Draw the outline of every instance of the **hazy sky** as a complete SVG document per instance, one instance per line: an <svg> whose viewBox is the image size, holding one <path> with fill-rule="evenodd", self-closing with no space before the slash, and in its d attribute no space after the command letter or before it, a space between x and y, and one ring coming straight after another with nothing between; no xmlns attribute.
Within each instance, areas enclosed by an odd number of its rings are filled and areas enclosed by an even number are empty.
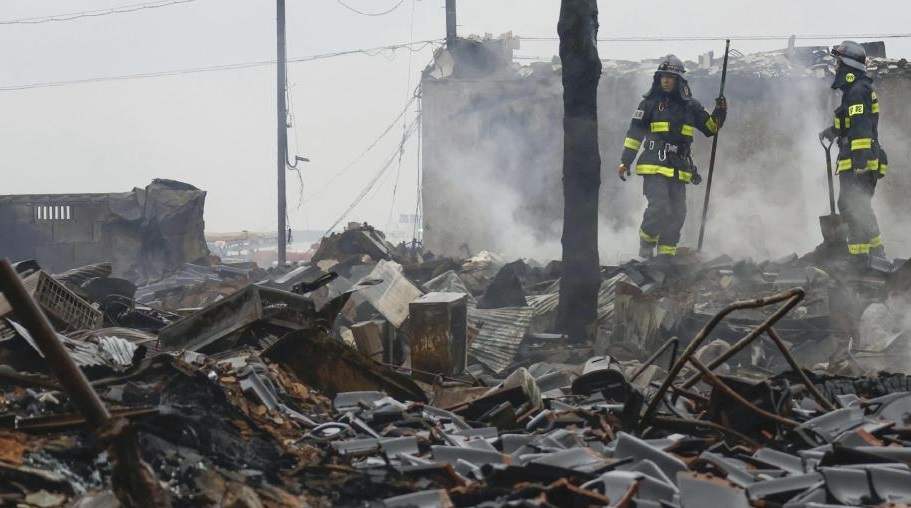
<svg viewBox="0 0 911 508"><path fill-rule="evenodd" d="M3 194L126 191L158 177L182 180L208 191L206 218L208 231L271 230L275 225L275 68L271 65L223 71L8 91L16 85L124 75L262 61L275 58L275 4L269 0L202 0L139 12L39 24L11 24L6 21L143 3L138 0L4 0L0 2L0 44L4 54L0 84L0 150ZM328 228L350 205L387 159L394 157L403 132L400 122L375 148L342 175L327 183L361 154L403 108L432 52L430 45L420 50L348 55L289 64L289 76L294 112L290 149L313 160L302 167L304 201L298 208L300 189L296 173L288 173L289 224L296 229ZM737 41L737 36L907 33L911 4L906 0L869 1L853 14L858 2L845 0L685 1L653 0L647 3L600 1L601 38L640 36L659 37L732 36L732 46L744 53L784 47L787 40ZM444 0L405 0L390 14L374 17L355 14L334 0L287 0L288 56L292 58L444 38ZM555 37L559 0L458 0L459 35L512 32L518 36ZM400 173L394 165L348 217L384 228L415 208L417 135L405 147ZM723 51L723 42L601 42L601 58L644 59L671 52L690 59L707 50ZM548 59L557 52L557 41L524 41L518 56ZM385 11L400 0L344 0L350 7L371 12ZM911 38L886 40L889 56L911 58ZM798 42L802 45L837 43L832 40ZM410 106L405 120L410 122L417 109Z"/></svg>

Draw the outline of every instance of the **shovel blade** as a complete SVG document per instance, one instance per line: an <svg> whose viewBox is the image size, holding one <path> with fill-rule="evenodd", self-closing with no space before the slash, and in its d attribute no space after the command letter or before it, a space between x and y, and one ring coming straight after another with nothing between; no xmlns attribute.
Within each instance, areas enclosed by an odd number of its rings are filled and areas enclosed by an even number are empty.
<svg viewBox="0 0 911 508"><path fill-rule="evenodd" d="M847 226L840 215L836 214L821 216L819 218L820 225L825 244L842 244L847 242Z"/></svg>

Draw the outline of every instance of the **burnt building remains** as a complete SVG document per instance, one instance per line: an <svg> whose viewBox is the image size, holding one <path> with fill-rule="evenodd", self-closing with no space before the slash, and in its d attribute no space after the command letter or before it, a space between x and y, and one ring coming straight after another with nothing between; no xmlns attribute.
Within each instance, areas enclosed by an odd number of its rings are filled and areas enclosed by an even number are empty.
<svg viewBox="0 0 911 508"><path fill-rule="evenodd" d="M511 58L520 41L509 35L499 39L463 40L451 50L440 50L433 64L425 70L422 84L424 245L434 252L453 254L484 248L516 255L556 257L561 231L562 209L562 105L561 68L558 60L520 65ZM829 123L839 94L830 89L832 60L826 47L796 47L748 55L732 52L726 94L732 107L719 144L706 249L744 256L768 257L809 250L821 241L816 217L826 211L825 159L816 134ZM615 261L636 253L636 231L644 204L639 178L623 185L613 176L631 113L650 84L658 56L655 60L639 62L604 60L598 99L599 136L602 158L601 254L605 261ZM886 59L884 43L867 44L872 63L869 68L883 107L880 126L882 144L890 154L890 172L874 203L882 212L887 251L894 255L908 256L911 246L897 237L910 226L907 215L893 212L905 208L904 196L911 190L911 174L903 168L910 152L900 136L911 117L911 69L906 60ZM687 62L687 77L695 98L711 110L719 88L721 55L705 54L696 62ZM694 158L703 174L707 169L711 143L699 135L694 143ZM699 216L705 187L690 187L688 205L690 218ZM688 220L683 243L695 244L699 221Z"/></svg>
<svg viewBox="0 0 911 508"><path fill-rule="evenodd" d="M206 193L190 185L176 181L156 179L144 189L136 188L129 192L100 194L14 195L0 196L0 257L16 260L33 259L51 272L58 272L102 261L110 262L115 275L136 280L156 278L188 262L208 255L204 234L203 212Z"/></svg>

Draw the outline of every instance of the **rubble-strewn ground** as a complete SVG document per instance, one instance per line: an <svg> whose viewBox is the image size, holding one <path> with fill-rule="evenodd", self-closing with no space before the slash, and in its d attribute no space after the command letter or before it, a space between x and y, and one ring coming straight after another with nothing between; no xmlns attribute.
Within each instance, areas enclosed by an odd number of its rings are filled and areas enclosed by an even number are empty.
<svg viewBox="0 0 911 508"><path fill-rule="evenodd" d="M911 264L855 268L823 248L806 256L759 262L721 257L707 261L685 252L672 263L634 262L602 269L597 338L591 343L573 343L553 330L561 265L504 260L486 251L465 260L443 259L389 244L379 232L364 226L326 239L310 264L266 272L251 265L185 266L180 273L142 288L112 277L104 264L50 277L32 262L17 265L25 282L45 280L32 291L62 335L64 344L114 415L128 418L137 432L141 453L175 506L681 506L898 506L911 504L911 404L908 342ZM48 371L31 335L0 300L0 504L14 506L117 506L111 458Z"/></svg>

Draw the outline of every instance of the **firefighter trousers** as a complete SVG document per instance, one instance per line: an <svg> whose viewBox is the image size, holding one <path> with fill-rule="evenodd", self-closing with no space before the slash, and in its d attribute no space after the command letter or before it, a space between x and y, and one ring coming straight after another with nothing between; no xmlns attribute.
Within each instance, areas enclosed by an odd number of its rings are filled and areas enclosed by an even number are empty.
<svg viewBox="0 0 911 508"><path fill-rule="evenodd" d="M648 202L640 230L640 238L643 246L651 246L658 245L658 254L675 254L686 216L686 184L678 179L656 174L654 175L643 175L643 192Z"/></svg>
<svg viewBox="0 0 911 508"><path fill-rule="evenodd" d="M856 173L852 171L844 171L839 176L840 188L838 200L838 208L848 227L848 245L849 253L855 255L867 254L883 245L876 217L872 207L872 200L878 179L876 171L870 171L863 173Z"/></svg>

